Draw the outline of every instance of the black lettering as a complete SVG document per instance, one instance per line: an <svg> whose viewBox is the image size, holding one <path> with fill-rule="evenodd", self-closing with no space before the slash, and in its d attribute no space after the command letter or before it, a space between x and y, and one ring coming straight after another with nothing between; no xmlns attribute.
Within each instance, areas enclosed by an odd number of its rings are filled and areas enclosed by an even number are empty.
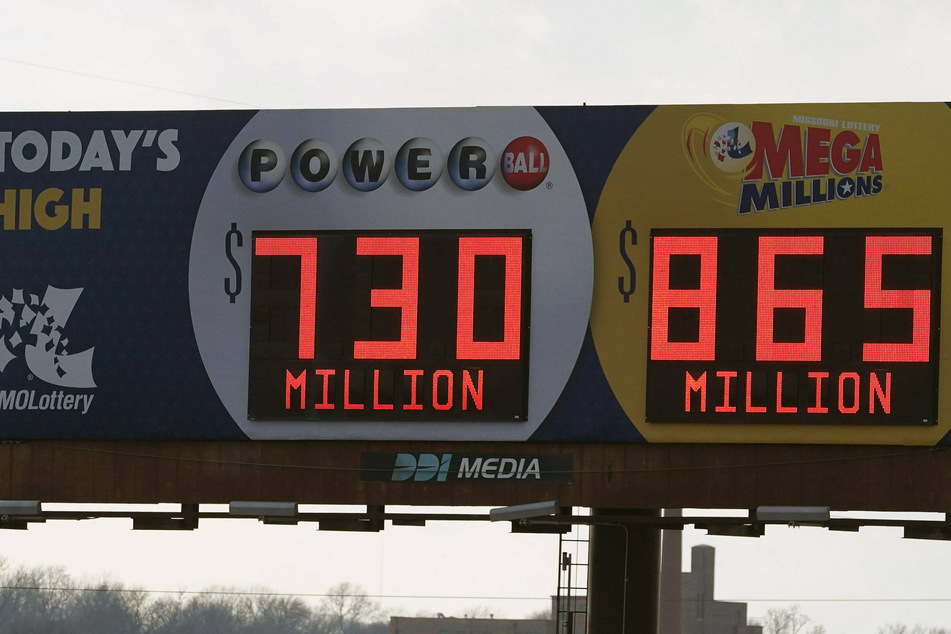
<svg viewBox="0 0 951 634"><path fill-rule="evenodd" d="M408 179L413 180L426 181L432 177L432 172L423 170L429 168L430 164L429 158L432 156L432 151L428 148L413 148L409 150L408 163Z"/></svg>
<svg viewBox="0 0 951 634"><path fill-rule="evenodd" d="M315 183L322 181L328 175L330 168L330 159L326 152L319 148L312 148L303 154L300 161L300 173L307 181ZM319 162L319 168L315 173L311 168L314 160Z"/></svg>
<svg viewBox="0 0 951 634"><path fill-rule="evenodd" d="M741 214L746 214L751 211L755 211L759 212L765 209L778 209L780 205L775 182L767 182L762 184L762 190L757 190L757 185L754 183L747 183L743 185L738 213Z"/></svg>
<svg viewBox="0 0 951 634"><path fill-rule="evenodd" d="M882 175L875 175L872 179L871 194L879 194L882 190Z"/></svg>
<svg viewBox="0 0 951 634"><path fill-rule="evenodd" d="M262 173L273 170L276 167L278 162L277 155L273 150L262 148L252 149L250 169L252 182L260 182Z"/></svg>
<svg viewBox="0 0 951 634"><path fill-rule="evenodd" d="M372 182L378 182L381 176L384 164L384 150L378 150L374 151L369 150L365 150L359 153L356 151L352 151L349 158L353 174L356 181L362 183L368 178Z"/></svg>
<svg viewBox="0 0 951 634"><path fill-rule="evenodd" d="M480 179L485 179L487 172L485 164L487 159L487 153L485 149L479 146L462 146L460 156L460 177L464 179L472 178L470 174L472 170L475 170L475 178Z"/></svg>

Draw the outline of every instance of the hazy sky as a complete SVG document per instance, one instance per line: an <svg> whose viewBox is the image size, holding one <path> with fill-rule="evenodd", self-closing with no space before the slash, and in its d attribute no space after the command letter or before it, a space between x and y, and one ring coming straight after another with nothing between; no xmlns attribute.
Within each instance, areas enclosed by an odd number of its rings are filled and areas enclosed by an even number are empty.
<svg viewBox="0 0 951 634"><path fill-rule="evenodd" d="M487 105L923 101L951 100L951 2L735 1L600 2L424 1L340 3L320 2L50 1L5 4L0 48L0 111L451 106ZM311 527L266 527L251 521L208 522L194 533L132 533L129 521L49 524L1 535L0 551L14 563L63 564L80 576L109 576L150 589L201 589L210 585L265 586L275 591L318 594L337 581L357 581L372 594L389 597L462 596L473 600L388 598L385 604L460 616L475 606L490 606L498 616L520 616L544 608L556 585L557 538L508 535L507 526L434 525L426 528L389 528L379 535L319 534ZM871 632L888 621L951 626L951 590L947 581L951 543L903 541L899 530L864 531L857 535L806 529L771 529L763 539L712 538L687 530L684 544L709 543L717 547L717 598L750 601L750 615L761 615L777 601L796 602L831 634ZM537 597L533 602L501 597Z"/></svg>
<svg viewBox="0 0 951 634"><path fill-rule="evenodd" d="M889 101L938 101L946 99L951 48L945 44L951 6L939 0L900 3L874 0L861 3L803 0L793 3L734 1L600 2L423 1L342 3L218 1L220 2L42 1L5 5L1 68L4 89L0 107L12 110L287 108L576 104Z"/></svg>

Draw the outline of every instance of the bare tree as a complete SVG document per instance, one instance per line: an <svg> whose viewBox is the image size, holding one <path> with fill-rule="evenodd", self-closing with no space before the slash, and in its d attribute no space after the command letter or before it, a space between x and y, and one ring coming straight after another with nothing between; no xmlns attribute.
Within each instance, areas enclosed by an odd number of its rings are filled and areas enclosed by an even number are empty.
<svg viewBox="0 0 951 634"><path fill-rule="evenodd" d="M182 607L183 594L172 597L164 597L151 601L144 610L143 617L143 631L152 634L158 634L174 631L174 627L178 620L178 613Z"/></svg>
<svg viewBox="0 0 951 634"><path fill-rule="evenodd" d="M334 586L328 590L327 594L322 603L321 613L327 620L328 634L354 634L359 631L359 626L379 617L381 611L377 603L371 600L362 588L351 583L345 582Z"/></svg>
<svg viewBox="0 0 951 634"><path fill-rule="evenodd" d="M196 633L223 634L243 631L246 622L236 605L234 598L223 593L204 594L193 597L180 606L169 628L160 631L164 633L171 632L186 634Z"/></svg>
<svg viewBox="0 0 951 634"><path fill-rule="evenodd" d="M890 623L878 628L878 634L951 634L951 630L940 627L929 627L919 624L912 627L899 623Z"/></svg>
<svg viewBox="0 0 951 634"><path fill-rule="evenodd" d="M142 630L142 617L147 595L140 590L126 589L122 584L102 581L95 590L86 590L76 593L75 598L64 617L72 631L107 631L111 634L140 634Z"/></svg>
<svg viewBox="0 0 951 634"><path fill-rule="evenodd" d="M803 613L799 605L795 605L785 608L772 608L768 610L763 620L763 627L764 634L799 634L809 624L811 620L809 616ZM819 634L814 627L813 632Z"/></svg>
<svg viewBox="0 0 951 634"><path fill-rule="evenodd" d="M251 615L250 621L246 629L247 634L322 634L324 630L314 612L300 598L258 593L250 598L248 602L248 608Z"/></svg>
<svg viewBox="0 0 951 634"><path fill-rule="evenodd" d="M379 606L358 586L342 583L330 589L318 612L298 597L270 593L263 589L244 591L226 588L154 598L142 590L125 588L122 584L109 581L77 584L62 568L18 568L11 571L0 556L0 634L68 634L97 631L121 634L386 634L388 628Z"/></svg>
<svg viewBox="0 0 951 634"><path fill-rule="evenodd" d="M30 569L19 568L3 577L3 596L0 600L3 610L0 619L5 631L15 634L23 633L40 634L56 634L62 630L65 616L75 598L75 593L72 580L62 568L56 567Z"/></svg>

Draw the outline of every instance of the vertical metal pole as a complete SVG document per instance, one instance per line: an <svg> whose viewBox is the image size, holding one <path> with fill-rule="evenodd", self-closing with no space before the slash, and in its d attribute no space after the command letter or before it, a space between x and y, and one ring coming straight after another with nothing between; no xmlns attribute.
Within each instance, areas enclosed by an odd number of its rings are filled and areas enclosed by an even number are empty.
<svg viewBox="0 0 951 634"><path fill-rule="evenodd" d="M564 553L565 558L565 564L567 568L567 580L566 595L567 605L565 611L566 619L565 634L573 634L573 619L571 583L571 574L572 570L570 553Z"/></svg>
<svg viewBox="0 0 951 634"><path fill-rule="evenodd" d="M682 634L682 587L681 583L682 553L682 528L661 530L661 574L659 620L660 634ZM682 513L681 509L665 509L664 517L680 517Z"/></svg>
<svg viewBox="0 0 951 634"><path fill-rule="evenodd" d="M559 533L559 553L557 578L558 584L555 598L553 619L555 624L555 634L561 634L561 627L560 622L562 611L562 583L564 567L564 539L563 534Z"/></svg>
<svg viewBox="0 0 951 634"><path fill-rule="evenodd" d="M657 634L659 623L660 551L660 529L634 523L601 525L596 522L592 526L589 564L588 598L588 632L609 632L623 634ZM616 515L659 517L658 510L594 509L593 515Z"/></svg>

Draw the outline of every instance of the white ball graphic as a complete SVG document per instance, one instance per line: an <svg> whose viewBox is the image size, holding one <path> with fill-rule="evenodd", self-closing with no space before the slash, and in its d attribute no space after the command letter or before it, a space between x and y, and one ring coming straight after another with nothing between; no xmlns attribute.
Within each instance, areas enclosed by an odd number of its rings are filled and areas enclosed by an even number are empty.
<svg viewBox="0 0 951 634"><path fill-rule="evenodd" d="M328 142L318 139L310 139L303 142L297 147L292 155L290 167L293 179L301 189L310 192L318 192L327 188L334 180L337 174L339 164L335 150Z"/></svg>
<svg viewBox="0 0 951 634"><path fill-rule="evenodd" d="M412 191L423 191L432 187L439 179L443 170L443 155L441 151L432 140L422 137L416 137L404 143L397 154L395 166L396 174L403 186Z"/></svg>
<svg viewBox="0 0 951 634"><path fill-rule="evenodd" d="M382 143L375 139L367 137L359 139L352 144L346 151L343 158L343 170L346 180L353 188L363 192L373 191L381 186L386 180L389 174L390 166L390 157Z"/></svg>
<svg viewBox="0 0 951 634"><path fill-rule="evenodd" d="M449 174L452 180L459 188L469 191L474 191L482 188L493 178L497 164L497 158L491 147L484 139L477 137L466 137L455 144L450 153L448 163Z"/></svg>
<svg viewBox="0 0 951 634"><path fill-rule="evenodd" d="M238 163L238 170L240 179L249 190L259 193L264 193L272 190L278 186L283 179L286 169L286 160L283 150L277 143L258 139L247 145L240 155Z"/></svg>

